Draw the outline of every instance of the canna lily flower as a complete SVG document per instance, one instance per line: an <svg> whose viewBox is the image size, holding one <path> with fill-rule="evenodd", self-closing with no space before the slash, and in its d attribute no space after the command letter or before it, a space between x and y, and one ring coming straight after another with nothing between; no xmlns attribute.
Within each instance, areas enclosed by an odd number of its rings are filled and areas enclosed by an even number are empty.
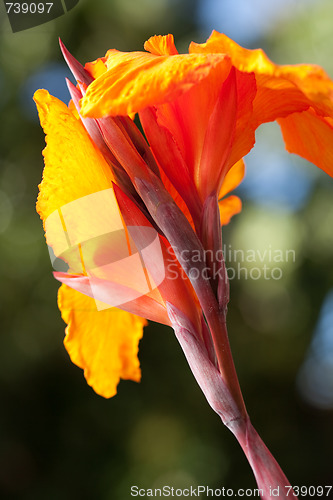
<svg viewBox="0 0 333 500"><path fill-rule="evenodd" d="M106 397L114 395L120 378L139 381L138 343L147 319L171 325L190 365L192 371L211 406L237 438L247 456L265 498L269 498L270 487L285 486L289 482L252 426L244 404L231 354L226 327L226 314L229 297L228 282L224 262L216 258L222 248L221 226L242 209L238 196L230 194L244 177L244 157L254 145L256 128L262 123L277 120L280 125L287 149L311 161L333 177L333 83L321 68L312 65L280 66L273 64L262 51L244 49L224 35L214 32L204 44L191 43L188 54L178 54L172 35L151 37L145 44L145 52L126 53L111 49L105 56L83 66L61 45L64 56L77 81L77 86L67 82L72 99L68 107L43 90L36 91L35 98L41 122L47 137L44 153L45 167L36 209L43 220L46 237L54 262L63 261L69 269L53 273L62 284L59 293L59 307L67 324L65 345L74 363L83 368L88 382L100 394ZM144 133L140 132L133 120L137 113Z"/></svg>
<svg viewBox="0 0 333 500"><path fill-rule="evenodd" d="M198 329L202 330L201 319L202 313L197 311L197 300L189 281L178 277L184 275L177 260L173 257L170 245L165 239L160 241L164 252L163 270L171 269L172 276L177 275L177 279L168 279L167 275L158 287L125 303L117 304L122 310L109 309L115 303L114 296L119 295L122 284L114 282L115 277L110 275L110 270L101 272L101 266L90 265L88 270L85 243L72 247L69 253L67 241L64 246L64 207L73 207L73 200L86 200L95 193L105 193L97 202L102 212L108 190L117 190L117 206L112 218L119 218L119 214L128 238L127 226L152 227L151 223L138 207L133 201L133 186L122 165L128 158L115 158L109 143L110 124L107 119L97 120L82 117L79 101L96 74L106 71L102 60L87 64L85 70L62 45L63 52L79 84L77 88L68 82L72 98L69 107L43 90L37 91L34 97L38 108L41 123L47 136L47 146L44 152L45 166L36 209L43 220L47 242L57 257L63 258L69 267L68 273L54 272L55 277L64 284L60 289L58 302L63 318L67 324L65 344L73 362L84 369L88 383L100 394L106 397L114 395L120 378L138 380L140 372L137 357L138 344L146 321L139 316L166 324L170 324L165 302L184 304L183 310L192 320ZM241 211L241 201L236 195L227 196L241 181L244 175L244 164L241 159L227 174L219 193L220 199L221 224L227 224L232 216ZM91 203L95 205L94 212L98 211L95 197L85 209L81 203L71 215L72 219L83 219L81 210L85 211L84 222L71 222L71 231L84 232L86 236L71 234L71 240L86 241L91 231L82 228L94 227L94 235L106 233L105 224L99 220L100 229L96 230L96 216L92 220ZM189 209L180 194L160 166L154 167L172 198L186 216L191 225L195 225ZM95 331L108 332L111 315L113 323L118 325L109 349L104 349L102 359ZM99 240L98 255L123 254L123 242L103 241L104 250ZM143 140L132 121L127 117L125 127L131 127L133 143ZM133 365L133 376L119 367ZM132 275L127 271L127 281L131 281L131 289L135 288ZM129 335L128 324L132 324L136 333ZM146 156L152 155L146 145ZM127 332L128 341L124 341L124 331ZM123 188L131 198L127 197L119 186ZM133 160L140 163L141 155ZM123 135L124 121L120 127ZM84 307L77 307L84 300ZM157 255L150 255L151 261ZM149 163L155 162L153 156ZM113 355L117 362L111 361ZM124 211L119 209L122 204Z"/></svg>

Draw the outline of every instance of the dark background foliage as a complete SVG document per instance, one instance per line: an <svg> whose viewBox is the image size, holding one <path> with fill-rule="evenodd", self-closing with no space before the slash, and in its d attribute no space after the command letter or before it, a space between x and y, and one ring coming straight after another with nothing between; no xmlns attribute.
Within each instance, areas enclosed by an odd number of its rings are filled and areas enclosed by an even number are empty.
<svg viewBox="0 0 333 500"><path fill-rule="evenodd" d="M154 0L82 0L69 14L39 27L13 34L1 4L0 45L0 110L1 114L0 203L1 302L0 369L0 498L44 499L130 499L130 485L146 488L167 485L183 488L200 484L215 488L255 488L254 478L238 444L208 406L192 376L171 329L153 324L148 327L139 348L143 376L141 384L121 381L118 395L109 401L97 396L86 384L81 370L71 363L62 344L64 326L56 306L57 282L53 279L41 223L35 211L36 190L41 178L44 141L32 100L33 91L43 86L67 102L68 97L63 78L69 76L60 54L56 37L60 36L74 55L83 62L102 56L107 49L140 50L148 36L173 32L179 49L185 51L190 40L203 42L213 28L226 32L248 47L263 46L274 61L286 63L308 62L321 64L333 75L331 52L333 11L331 1L305 2L270 2L272 11L267 11L267 2L254 1L250 18L244 1ZM306 162L287 155L275 126L267 126L258 132L258 146L249 158L247 178L239 191L245 207L225 231L225 244L233 249L295 250L295 260L281 263L282 279L245 279L253 267L262 270L263 262L243 263L240 279L231 280L231 301L228 319L230 338L244 396L254 424L292 482L297 485L328 485L332 483L333 448L333 336L332 325L333 251L333 180ZM229 266L237 270L238 262L232 261Z"/></svg>

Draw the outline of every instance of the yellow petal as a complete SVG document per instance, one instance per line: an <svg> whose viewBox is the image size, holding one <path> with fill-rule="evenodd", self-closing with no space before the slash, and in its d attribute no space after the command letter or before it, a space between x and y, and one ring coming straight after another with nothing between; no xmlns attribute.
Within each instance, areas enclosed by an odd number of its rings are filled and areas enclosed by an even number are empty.
<svg viewBox="0 0 333 500"><path fill-rule="evenodd" d="M244 177L245 173L245 165L243 159L234 164L231 168L227 173L223 181L219 194L218 198L220 199L233 190L241 183Z"/></svg>
<svg viewBox="0 0 333 500"><path fill-rule="evenodd" d="M152 54L159 55L174 55L179 54L177 50L174 43L174 38L172 34L167 34L169 35L163 36L158 35L150 37L148 41L145 42L144 46L145 50Z"/></svg>
<svg viewBox="0 0 333 500"><path fill-rule="evenodd" d="M139 341L143 333L143 328L147 323L145 319L115 308L111 308L100 311L96 309L95 300L76 291L63 284L59 289L58 304L61 311L62 317L67 324L64 343L72 362L84 370L84 375L89 385L100 395L109 398L115 395L120 379L128 379L139 382L141 377L139 361L137 357Z"/></svg>
<svg viewBox="0 0 333 500"><path fill-rule="evenodd" d="M221 225L225 225L229 223L232 216L236 214L241 212L242 207L242 203L239 197L232 195L220 201L219 202L219 206Z"/></svg>
<svg viewBox="0 0 333 500"><path fill-rule="evenodd" d="M175 99L208 76L212 70L220 65L227 65L230 70L230 63L228 57L223 54L192 54L168 56L158 56L150 53L138 52L125 53L112 50L107 53L107 64L108 70L90 84L85 95L81 101L81 115L89 117L101 117L109 114L116 115L126 115L137 112L151 105L157 105Z"/></svg>
<svg viewBox="0 0 333 500"><path fill-rule="evenodd" d="M88 134L82 124L72 113L64 103L52 96L45 90L39 90L34 94L34 99L37 105L41 124L46 134L46 141L47 145L43 152L45 165L37 205L37 210L43 221L53 212L72 201L90 194L112 187L113 177L110 168L90 139Z"/></svg>

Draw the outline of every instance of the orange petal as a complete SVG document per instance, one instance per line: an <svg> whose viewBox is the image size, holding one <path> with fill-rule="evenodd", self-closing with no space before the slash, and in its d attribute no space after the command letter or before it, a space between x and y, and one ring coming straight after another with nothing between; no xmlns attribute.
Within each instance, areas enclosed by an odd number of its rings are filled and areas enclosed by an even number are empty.
<svg viewBox="0 0 333 500"><path fill-rule="evenodd" d="M233 66L227 78L221 87L213 110L207 125L200 162L197 166L197 172L195 172L195 176L199 190L203 200L213 192L216 192L219 181L225 171L225 166L230 155L235 137L235 131L238 107L237 98L237 91L236 72Z"/></svg>
<svg viewBox="0 0 333 500"><path fill-rule="evenodd" d="M67 324L64 343L72 362L84 370L84 375L89 385L100 395L109 398L115 395L120 379L128 379L139 382L141 377L139 361L137 357L139 341L142 337L143 327L147 324L146 320L132 314L113 308L101 311L97 311L94 299L86 296L62 284L59 290L58 299L58 304L64 320Z"/></svg>
<svg viewBox="0 0 333 500"><path fill-rule="evenodd" d="M38 90L33 97L37 106L42 127L47 135L46 139L47 145L43 152L45 164L37 205L37 210L43 221L53 212L72 201L90 194L112 187L113 176L107 163L90 139L88 134L82 124L72 113L63 102L52 96L45 90Z"/></svg>
<svg viewBox="0 0 333 500"><path fill-rule="evenodd" d="M287 151L291 153L295 153L313 163L333 177L333 120L329 118L324 118L319 116L311 109L300 113L294 113L285 118L278 119L278 123L280 124Z"/></svg>
<svg viewBox="0 0 333 500"><path fill-rule="evenodd" d="M242 47L223 34L214 31L206 43L202 44L191 43L189 53L226 53L231 57L232 63L241 71L255 73L258 87L258 93L254 103L257 119L257 124L275 119L293 112L305 110L311 104L319 114L329 114L333 112L333 83L323 69L315 65L278 65L273 63L261 49L251 50Z"/></svg>
<svg viewBox="0 0 333 500"><path fill-rule="evenodd" d="M244 177L245 173L245 164L242 159L235 164L231 168L226 175L223 181L219 194L218 198L220 199L233 190L241 183Z"/></svg>
<svg viewBox="0 0 333 500"><path fill-rule="evenodd" d="M228 59L224 54L192 54L168 56L158 56L153 54L140 52L125 53L112 50L108 52L107 63L108 71L103 74L89 85L86 93L81 102L81 115L92 117L101 117L109 114L116 115L126 115L137 112L148 106L160 104L175 99L208 76L212 70L221 64L226 64L230 66Z"/></svg>
<svg viewBox="0 0 333 500"><path fill-rule="evenodd" d="M231 153L226 166L225 171L226 171L248 153L254 145L255 141L255 127L252 122L253 112L253 105L255 97L257 93L257 87L255 77L251 72L251 74L243 73L237 70L236 72L237 84L237 117L233 143ZM220 178L220 182L224 179L223 178Z"/></svg>
<svg viewBox="0 0 333 500"><path fill-rule="evenodd" d="M85 64L85 68L95 80L97 78L108 70L107 69L105 62L105 57L101 58L99 58L96 60Z"/></svg>
<svg viewBox="0 0 333 500"><path fill-rule="evenodd" d="M207 192L202 193L207 186L213 187L218 191L226 171L252 148L255 138L254 127L249 125L252 114L252 103L256 90L255 80L253 76L236 70L237 95L235 104L228 100L231 96L226 96L224 90L230 67L226 65L213 71L207 78L172 102L157 107L156 114L159 132L156 132L156 127L150 130L148 116L153 113L150 108L139 113L148 140L160 164L189 206L189 202L186 196L187 187L189 183L187 177L191 177L195 183L197 191L204 199ZM172 161L167 160L168 155L174 155L172 144L169 140L169 151L162 153L158 158L161 143L158 137L163 130L168 132L175 144L187 169L181 168L181 161L175 169ZM223 156L227 161L222 170L220 169ZM203 161L203 149L205 149L206 162ZM227 107L225 98L229 102ZM202 182L206 176L206 183ZM192 195L195 190L191 189ZM224 157L223 151L227 153Z"/></svg>
<svg viewBox="0 0 333 500"><path fill-rule="evenodd" d="M222 53L229 54L233 64L241 71L268 74L273 74L277 66L269 59L262 49L258 49L252 50L244 48L225 35L214 30L205 43L199 44L192 41L189 47L189 53Z"/></svg>
<svg viewBox="0 0 333 500"><path fill-rule="evenodd" d="M167 34L169 35L163 36L158 35L150 37L148 41L145 42L144 46L145 50L152 54L159 55L177 55L178 53L174 43L174 38L172 34Z"/></svg>
<svg viewBox="0 0 333 500"><path fill-rule="evenodd" d="M219 202L219 206L221 225L225 225L229 223L232 216L236 214L241 212L242 207L242 203L239 197L232 195L220 201Z"/></svg>
<svg viewBox="0 0 333 500"><path fill-rule="evenodd" d="M209 76L173 101L158 106L156 115L159 125L169 131L177 145L197 188L200 192L200 180L194 175L200 171L200 161L208 123L213 112L221 87L230 73L231 66L229 60L225 59L224 63L211 71ZM180 179L184 172L180 171L172 175L179 175ZM149 130L145 130L145 131L149 137ZM172 169L172 163L169 168Z"/></svg>

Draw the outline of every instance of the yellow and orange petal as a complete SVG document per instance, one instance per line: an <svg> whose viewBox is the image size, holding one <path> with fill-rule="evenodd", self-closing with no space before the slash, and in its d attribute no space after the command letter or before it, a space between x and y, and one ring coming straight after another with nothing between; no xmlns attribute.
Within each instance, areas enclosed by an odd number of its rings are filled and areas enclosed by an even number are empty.
<svg viewBox="0 0 333 500"><path fill-rule="evenodd" d="M206 43L200 44L192 42L189 49L189 53L225 53L229 55L234 66L241 71L250 73L255 72L258 88L258 92L254 102L257 125L261 123L285 116L290 113L307 109L311 104L319 114L330 115L333 111L333 82L321 67L307 64L293 65L276 65L266 55L262 49L249 50L242 47L225 35L214 31Z"/></svg>
<svg viewBox="0 0 333 500"><path fill-rule="evenodd" d="M121 310L113 308L98 311L93 299L74 290L63 284L59 289L58 304L61 311L62 317L67 324L64 343L72 362L84 370L84 375L88 383L98 395L109 398L117 394L117 385L121 379L131 380L139 382L141 377L140 364L137 356L139 342L142 337L144 327L148 322L144 319Z"/></svg>
<svg viewBox="0 0 333 500"><path fill-rule="evenodd" d="M145 50L152 54L159 55L177 55L178 51L175 46L173 34L169 34L164 36L156 35L151 37L145 42L144 46Z"/></svg>
<svg viewBox="0 0 333 500"><path fill-rule="evenodd" d="M231 68L229 57L223 54L192 54L168 56L161 56L145 52L133 52L129 53L112 50L108 54L106 62L108 69L88 86L87 92L81 101L81 115L88 117L100 117L108 115L127 115L138 112L148 106L161 104L173 100L207 77L213 69L222 65L226 76Z"/></svg>

